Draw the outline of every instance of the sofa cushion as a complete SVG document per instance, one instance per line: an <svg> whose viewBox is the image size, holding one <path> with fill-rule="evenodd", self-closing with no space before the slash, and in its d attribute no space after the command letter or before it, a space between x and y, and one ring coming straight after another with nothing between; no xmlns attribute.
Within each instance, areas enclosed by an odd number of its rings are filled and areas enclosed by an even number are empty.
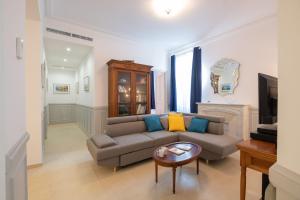
<svg viewBox="0 0 300 200"><path fill-rule="evenodd" d="M186 129L187 131L189 127L193 118L195 117L192 116L184 116L184 121Z"/></svg>
<svg viewBox="0 0 300 200"><path fill-rule="evenodd" d="M146 131L145 121L135 121L133 122L122 123L116 124L106 125L105 130L106 128L106 134L112 137L114 137L131 134L137 133L141 133Z"/></svg>
<svg viewBox="0 0 300 200"><path fill-rule="evenodd" d="M188 129L189 132L194 132L203 133L207 132L208 126L209 121L207 119L199 118L193 118Z"/></svg>
<svg viewBox="0 0 300 200"><path fill-rule="evenodd" d="M107 159L113 157L122 155L128 153L144 149L149 148L154 146L154 140L149 137L143 134L130 134L128 135L120 136L112 138L119 144L112 146L106 148L98 149L97 155L97 159L100 160Z"/></svg>
<svg viewBox="0 0 300 200"><path fill-rule="evenodd" d="M223 135L224 133L224 125L223 123L209 122L208 127L208 131L206 132L213 134L219 135Z"/></svg>
<svg viewBox="0 0 300 200"><path fill-rule="evenodd" d="M113 124L125 123L129 122L133 122L138 120L138 117L136 116L127 116L123 117L112 117L107 119L107 123L108 125Z"/></svg>
<svg viewBox="0 0 300 200"><path fill-rule="evenodd" d="M154 141L154 145L157 146L165 145L166 144L176 142L178 141L178 133L174 132L164 131L157 131L155 132L147 133L143 133L147 136L153 139Z"/></svg>
<svg viewBox="0 0 300 200"><path fill-rule="evenodd" d="M118 143L115 140L110 137L106 135L94 135L96 136L92 136L92 140L98 148L103 148L115 145Z"/></svg>
<svg viewBox="0 0 300 200"><path fill-rule="evenodd" d="M144 117L144 120L148 131L150 132L159 131L163 130L163 127L160 121L160 120L159 116L155 115L150 116Z"/></svg>
<svg viewBox="0 0 300 200"><path fill-rule="evenodd" d="M116 137L112 138L119 143L117 144L124 149L123 153L127 152L131 152L134 151L151 147L153 147L154 143L153 139L144 135L144 134L139 133L137 134L133 134L121 136Z"/></svg>
<svg viewBox="0 0 300 200"><path fill-rule="evenodd" d="M161 114L146 114L142 115L137 115L137 120L140 121L144 121L145 116L146 117L153 116L153 115L161 117L163 115Z"/></svg>
<svg viewBox="0 0 300 200"><path fill-rule="evenodd" d="M168 130L169 129L169 125L168 116L163 116L159 118L161 119L160 120L162 125L165 130Z"/></svg>
<svg viewBox="0 0 300 200"><path fill-rule="evenodd" d="M179 134L179 137L180 141L184 141L193 142L200 145L203 148L208 151L213 152L222 156L225 156L236 151L236 147L235 145L241 141L235 138L234 138L227 135L218 135L206 133L207 134L202 134L191 132L183 132Z"/></svg>

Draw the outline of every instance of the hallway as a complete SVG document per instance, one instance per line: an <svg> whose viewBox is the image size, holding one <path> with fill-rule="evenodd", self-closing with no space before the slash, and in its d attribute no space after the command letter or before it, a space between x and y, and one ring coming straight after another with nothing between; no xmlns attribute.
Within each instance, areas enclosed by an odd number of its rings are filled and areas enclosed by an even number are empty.
<svg viewBox="0 0 300 200"><path fill-rule="evenodd" d="M44 162L47 165L60 164L58 163L64 164L78 162L80 158L86 157L86 140L87 138L85 134L79 129L77 125L72 123L67 123L69 124L64 124L50 125L48 129L48 137L45 141L45 145Z"/></svg>

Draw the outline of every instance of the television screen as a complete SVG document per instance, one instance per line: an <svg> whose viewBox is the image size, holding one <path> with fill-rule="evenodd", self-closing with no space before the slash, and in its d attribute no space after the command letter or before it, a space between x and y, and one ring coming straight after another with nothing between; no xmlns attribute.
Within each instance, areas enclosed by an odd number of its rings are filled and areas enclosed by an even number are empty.
<svg viewBox="0 0 300 200"><path fill-rule="evenodd" d="M278 91L278 81L276 77L274 77L264 74L259 73L258 75L259 103L259 123L262 124L273 124L277 122L277 111Z"/></svg>

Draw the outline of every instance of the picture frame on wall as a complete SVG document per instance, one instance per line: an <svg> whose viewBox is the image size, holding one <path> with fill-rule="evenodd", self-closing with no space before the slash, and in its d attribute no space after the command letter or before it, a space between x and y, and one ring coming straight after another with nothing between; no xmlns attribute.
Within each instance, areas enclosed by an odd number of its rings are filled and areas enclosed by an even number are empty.
<svg viewBox="0 0 300 200"><path fill-rule="evenodd" d="M85 76L83 80L83 85L84 83L83 87L84 91L89 92L90 86L90 77L89 76Z"/></svg>
<svg viewBox="0 0 300 200"><path fill-rule="evenodd" d="M56 94L70 94L70 85L68 84L53 84L53 93Z"/></svg>

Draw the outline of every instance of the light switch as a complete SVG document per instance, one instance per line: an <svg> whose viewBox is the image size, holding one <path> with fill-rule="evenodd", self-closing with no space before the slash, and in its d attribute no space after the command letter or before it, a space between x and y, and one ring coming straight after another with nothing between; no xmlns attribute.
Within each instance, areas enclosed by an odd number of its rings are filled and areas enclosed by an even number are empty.
<svg viewBox="0 0 300 200"><path fill-rule="evenodd" d="M17 59L22 59L23 57L23 45L24 41L23 39L18 37L17 39L16 37L16 55Z"/></svg>

